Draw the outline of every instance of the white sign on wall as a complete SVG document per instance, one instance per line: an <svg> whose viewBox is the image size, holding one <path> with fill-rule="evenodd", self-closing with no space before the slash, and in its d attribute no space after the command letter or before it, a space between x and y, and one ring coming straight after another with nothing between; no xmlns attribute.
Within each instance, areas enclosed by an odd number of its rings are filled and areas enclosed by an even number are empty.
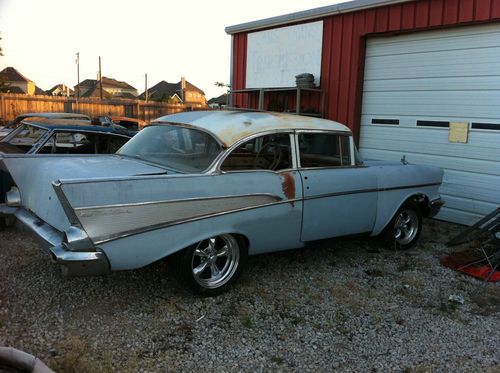
<svg viewBox="0 0 500 373"><path fill-rule="evenodd" d="M323 21L315 22L252 33L248 34L247 55L246 88L264 88L295 87L295 75L303 73L312 73L315 78L315 84L319 86L321 67L322 39L323 34Z"/></svg>

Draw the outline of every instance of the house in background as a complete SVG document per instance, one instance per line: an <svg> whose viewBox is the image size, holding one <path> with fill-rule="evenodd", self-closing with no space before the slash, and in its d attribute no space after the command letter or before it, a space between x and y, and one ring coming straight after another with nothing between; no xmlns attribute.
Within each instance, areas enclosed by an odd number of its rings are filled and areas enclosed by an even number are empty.
<svg viewBox="0 0 500 373"><path fill-rule="evenodd" d="M72 89L68 86L63 83L62 84L58 84L53 87L49 90L45 91L47 95L56 96L68 96L66 97L74 96L74 90Z"/></svg>
<svg viewBox="0 0 500 373"><path fill-rule="evenodd" d="M148 99L155 101L166 101L172 103L181 103L200 108L206 106L206 99L204 91L195 86L182 77L180 82L174 83L169 83L165 81L161 81L147 90L148 94ZM143 100L146 99L146 95L144 91L138 98Z"/></svg>
<svg viewBox="0 0 500 373"><path fill-rule="evenodd" d="M227 107L228 105L229 95L226 93L223 94L217 97L215 97L209 100L208 101L207 103L210 108L214 108L214 109Z"/></svg>
<svg viewBox="0 0 500 373"><path fill-rule="evenodd" d="M7 67L0 72L0 79L7 87L7 92L12 93L22 93L30 95L40 94L37 92L37 88L34 82L26 77L13 67Z"/></svg>
<svg viewBox="0 0 500 373"><path fill-rule="evenodd" d="M103 97L112 98L122 98L135 99L138 94L137 89L125 82L110 78L106 77L102 77ZM79 93L80 97L100 97L100 87L99 80L90 79L86 79L79 84L80 89ZM77 93L78 88L78 84L74 88ZM105 90L106 94L103 94Z"/></svg>

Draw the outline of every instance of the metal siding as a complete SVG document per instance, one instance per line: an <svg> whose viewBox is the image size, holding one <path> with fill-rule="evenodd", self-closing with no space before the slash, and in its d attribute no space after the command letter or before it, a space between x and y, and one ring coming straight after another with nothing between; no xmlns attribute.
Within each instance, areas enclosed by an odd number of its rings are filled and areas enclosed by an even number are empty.
<svg viewBox="0 0 500 373"><path fill-rule="evenodd" d="M470 129L468 143L449 143L448 138L449 128L434 128L416 127L416 120L434 120L497 123L500 129L500 112L497 107L500 100L500 24L494 24L370 39L367 43L360 146L363 157L386 160L399 160L404 154L410 162L435 165L445 169L445 174L440 192L447 203L437 218L470 225L500 204L500 131ZM399 119L399 126L374 125L370 122L373 117Z"/></svg>
<svg viewBox="0 0 500 373"><path fill-rule="evenodd" d="M359 131L360 119L359 109L360 103L360 89L363 83L363 60L359 58L363 53L364 39L374 33L421 31L431 28L440 28L487 21L500 20L500 0L419 0L413 2L366 9L354 12L335 15L309 20L312 22L324 19L321 86L325 95L325 118L345 122L355 134ZM234 34L235 77L232 89L245 88L246 62L246 33ZM235 95L237 106L245 106L244 95ZM254 96L249 103L255 108L258 100Z"/></svg>

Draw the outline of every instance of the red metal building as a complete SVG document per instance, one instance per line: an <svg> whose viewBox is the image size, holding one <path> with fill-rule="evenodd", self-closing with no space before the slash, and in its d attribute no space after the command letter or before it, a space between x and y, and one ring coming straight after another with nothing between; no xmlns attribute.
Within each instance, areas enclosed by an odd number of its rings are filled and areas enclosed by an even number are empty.
<svg viewBox="0 0 500 373"><path fill-rule="evenodd" d="M380 35L394 35L419 31L449 28L468 25L500 21L500 0L358 0L340 4L233 26L226 28L226 32L232 36L231 86L233 90L246 89L247 47L248 35L254 32L323 20L323 28L320 87L324 94L324 117L346 124L352 129L356 139L359 139L361 108L364 74L365 51L367 38ZM233 94L232 106L256 108L258 99L256 95ZM312 95L305 100L319 100Z"/></svg>

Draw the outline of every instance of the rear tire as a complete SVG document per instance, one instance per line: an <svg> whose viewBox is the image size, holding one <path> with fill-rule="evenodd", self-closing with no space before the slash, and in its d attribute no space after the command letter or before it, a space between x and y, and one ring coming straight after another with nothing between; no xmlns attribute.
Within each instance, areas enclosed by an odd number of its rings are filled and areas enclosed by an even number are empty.
<svg viewBox="0 0 500 373"><path fill-rule="evenodd" d="M417 242L422 230L422 214L417 204L411 201L407 201L401 206L382 233L383 238L391 248L393 247L400 250L407 250L413 247Z"/></svg>
<svg viewBox="0 0 500 373"><path fill-rule="evenodd" d="M246 262L247 256L247 248L245 242L239 237L228 234L224 234L203 240L183 250L174 257L174 264L177 277L182 285L186 285L194 292L206 296L212 296L220 294L226 291L236 280L239 276Z"/></svg>

